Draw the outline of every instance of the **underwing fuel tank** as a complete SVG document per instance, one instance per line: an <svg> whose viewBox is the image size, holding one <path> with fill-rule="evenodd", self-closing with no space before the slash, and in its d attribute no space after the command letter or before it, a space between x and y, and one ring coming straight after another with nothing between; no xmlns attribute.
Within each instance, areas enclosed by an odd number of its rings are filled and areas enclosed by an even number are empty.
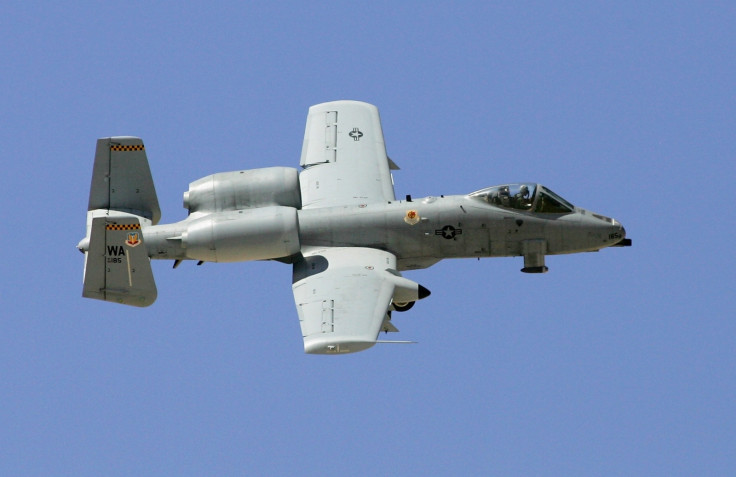
<svg viewBox="0 0 736 477"><path fill-rule="evenodd" d="M294 207L273 206L259 208L215 213L191 220L186 229L181 235L181 242L187 258L211 262L229 262L272 259L290 256L299 252L300 246L298 227L297 211Z"/></svg>

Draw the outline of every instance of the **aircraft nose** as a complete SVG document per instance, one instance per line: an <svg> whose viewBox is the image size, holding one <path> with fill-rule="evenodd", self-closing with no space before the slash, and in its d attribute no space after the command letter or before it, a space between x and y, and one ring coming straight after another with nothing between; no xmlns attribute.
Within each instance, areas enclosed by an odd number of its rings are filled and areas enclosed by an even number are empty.
<svg viewBox="0 0 736 477"><path fill-rule="evenodd" d="M603 240L608 244L606 246L631 246L631 240L626 237L626 231L624 226L620 222L615 219L609 218L608 217L595 215L596 218L603 220L609 223L607 234L604 234Z"/></svg>
<svg viewBox="0 0 736 477"><path fill-rule="evenodd" d="M619 228L618 234L621 234L621 239L617 242L611 246L620 246L618 247L631 246L633 241L629 238L627 238L626 230L620 222L614 220L614 224L617 224ZM614 236L616 235L616 231L610 235Z"/></svg>
<svg viewBox="0 0 736 477"><path fill-rule="evenodd" d="M604 217L609 223L607 237L604 236L604 238L615 243L624 238L625 238L625 230L622 224L615 219L611 219Z"/></svg>
<svg viewBox="0 0 736 477"><path fill-rule="evenodd" d="M625 246L631 243L630 239L626 239L626 230L620 222L614 219L592 212L586 211L582 220L583 227L587 229L589 240L592 240L591 245L597 249L610 246Z"/></svg>

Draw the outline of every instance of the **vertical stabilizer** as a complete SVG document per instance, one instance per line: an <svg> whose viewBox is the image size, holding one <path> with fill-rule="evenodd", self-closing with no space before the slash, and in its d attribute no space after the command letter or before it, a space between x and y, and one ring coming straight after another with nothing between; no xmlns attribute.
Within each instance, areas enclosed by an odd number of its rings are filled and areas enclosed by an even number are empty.
<svg viewBox="0 0 736 477"><path fill-rule="evenodd" d="M143 239L140 222L136 216L118 216L92 217L88 249L86 253L83 293L84 297L114 302L134 306L144 307L153 303L158 295L153 276L151 265Z"/></svg>
<svg viewBox="0 0 736 477"><path fill-rule="evenodd" d="M155 301L157 293L147 249L144 243L143 228L158 223L161 214L143 142L139 137L111 137L99 139L97 143L89 200L87 219L87 234L77 247L85 254L83 297L108 301L135 306L148 306Z"/></svg>
<svg viewBox="0 0 736 477"><path fill-rule="evenodd" d="M105 209L125 212L144 217L150 220L155 225L160 219L161 214L153 181L143 142L140 138L132 137L111 137L98 139L97 144L89 199L88 210Z"/></svg>

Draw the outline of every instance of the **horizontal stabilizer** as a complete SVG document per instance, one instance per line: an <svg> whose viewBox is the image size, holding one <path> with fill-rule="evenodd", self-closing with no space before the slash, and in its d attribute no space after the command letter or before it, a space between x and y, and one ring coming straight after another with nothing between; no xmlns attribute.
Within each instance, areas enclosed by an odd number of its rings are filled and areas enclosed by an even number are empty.
<svg viewBox="0 0 736 477"><path fill-rule="evenodd" d="M141 307L149 306L156 300L157 294L150 261L143 239L139 218L132 216L107 216L92 218L88 249L86 253L83 295L85 297Z"/></svg>

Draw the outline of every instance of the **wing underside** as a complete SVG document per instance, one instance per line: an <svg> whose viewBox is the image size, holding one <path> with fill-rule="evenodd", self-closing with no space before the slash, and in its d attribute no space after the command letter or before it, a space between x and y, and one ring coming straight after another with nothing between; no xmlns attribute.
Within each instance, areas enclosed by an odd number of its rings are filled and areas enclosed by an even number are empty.
<svg viewBox="0 0 736 477"><path fill-rule="evenodd" d="M397 273L397 256L382 250L357 247L302 247L300 258L293 265L293 290L306 352L319 354L346 353L364 350L374 345L381 331L392 332L398 331L389 320L393 302L404 303L419 300L430 292ZM315 105L309 109L300 164L305 169L299 174L303 209L369 204L395 201L391 170L399 168L387 157L378 109L374 105L356 101L337 101Z"/></svg>
<svg viewBox="0 0 736 477"><path fill-rule="evenodd" d="M309 109L300 164L306 169L300 175L303 209L389 201L395 200L390 168L397 168L387 156L378 110L374 105L356 101L337 101L315 105Z"/></svg>
<svg viewBox="0 0 736 477"><path fill-rule="evenodd" d="M292 286L304 342L305 352L319 354L346 353L364 350L374 345L381 331L397 331L389 321L388 311L395 296L410 293L416 301L419 285L402 277L395 271L396 257L389 252L366 248L345 248L336 247L305 250L303 258L294 264Z"/></svg>

